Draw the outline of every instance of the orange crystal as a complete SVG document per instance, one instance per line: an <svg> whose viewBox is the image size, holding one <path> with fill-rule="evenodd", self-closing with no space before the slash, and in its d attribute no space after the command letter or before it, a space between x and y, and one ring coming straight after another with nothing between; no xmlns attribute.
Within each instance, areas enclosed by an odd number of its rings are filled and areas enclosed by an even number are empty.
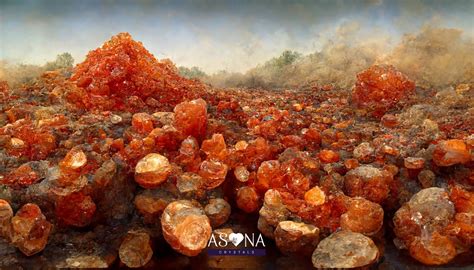
<svg viewBox="0 0 474 270"><path fill-rule="evenodd" d="M257 180L255 186L259 191L264 192L271 188L283 186L283 173L280 168L280 161L276 160L263 161L257 171Z"/></svg>
<svg viewBox="0 0 474 270"><path fill-rule="evenodd" d="M239 189L237 193L236 202L238 207L242 210L248 213L251 213L257 211L260 206L261 205L259 196L256 191L254 187L244 186Z"/></svg>
<svg viewBox="0 0 474 270"><path fill-rule="evenodd" d="M40 208L35 204L29 203L22 206L11 220L12 230L12 243L23 253L27 256L31 256L43 250L47 243L52 227L51 223L47 221Z"/></svg>
<svg viewBox="0 0 474 270"><path fill-rule="evenodd" d="M405 75L398 71L392 66L383 66L375 65L357 75L357 80L352 92L352 100L358 108L365 108L372 112L373 115L380 118L385 112L389 110L401 100L405 99L415 91L415 83L407 78Z"/></svg>
<svg viewBox="0 0 474 270"><path fill-rule="evenodd" d="M146 113L137 113L133 115L132 120L132 126L136 131L140 133L147 134L153 130L153 117L150 115Z"/></svg>
<svg viewBox="0 0 474 270"><path fill-rule="evenodd" d="M338 162L339 160L339 155L337 152L330 150L325 150L327 149L320 151L319 155L318 155L320 160L325 163L331 163Z"/></svg>
<svg viewBox="0 0 474 270"><path fill-rule="evenodd" d="M96 210L96 206L94 202L90 196L85 195L81 192L73 193L64 197L60 198L56 203L55 211L56 215L64 224L73 226L78 227L83 227L89 225L93 217Z"/></svg>
<svg viewBox="0 0 474 270"><path fill-rule="evenodd" d="M167 158L159 154L155 153L152 153L147 155L138 162L135 168L135 181L141 186L145 188L156 188L166 180L171 172L172 168Z"/></svg>
<svg viewBox="0 0 474 270"><path fill-rule="evenodd" d="M466 145L462 140L454 139L452 140L442 141L436 145L436 147L433 153L433 160L436 165L441 166L450 166L461 163L466 163L470 161L470 155Z"/></svg>
<svg viewBox="0 0 474 270"><path fill-rule="evenodd" d="M222 184L226 177L228 169L227 165L219 161L215 160L207 160L202 162L200 166L199 175L205 179L204 184L205 189L213 189Z"/></svg>
<svg viewBox="0 0 474 270"><path fill-rule="evenodd" d="M199 99L188 102L184 102L177 105L174 109L175 116L174 120L174 124L177 130L182 133L185 137L192 136L199 140L203 139L205 135L207 126L207 106L206 102L202 99Z"/></svg>

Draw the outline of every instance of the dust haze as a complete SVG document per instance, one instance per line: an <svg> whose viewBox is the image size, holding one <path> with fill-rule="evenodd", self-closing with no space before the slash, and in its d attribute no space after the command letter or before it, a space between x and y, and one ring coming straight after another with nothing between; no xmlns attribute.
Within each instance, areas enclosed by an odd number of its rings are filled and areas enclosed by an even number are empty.
<svg viewBox="0 0 474 270"><path fill-rule="evenodd" d="M2 2L0 32L0 80L5 80L14 85L29 82L51 67L57 54L70 53L76 64L84 60L87 51L94 49L119 32L129 32L159 59L169 58L177 65L184 76L198 79L217 87L241 87L294 88L309 85L330 85L350 89L357 73L374 64L391 64L414 80L419 86L440 88L473 82L474 72L474 23L472 17L474 1L382 1L280 1L276 2L260 1L237 2L229 1L194 1L186 3L178 3L171 1L138 1L134 6L128 1L116 0L93 5L85 3L64 3L56 1L39 1L33 5L11 1Z"/></svg>

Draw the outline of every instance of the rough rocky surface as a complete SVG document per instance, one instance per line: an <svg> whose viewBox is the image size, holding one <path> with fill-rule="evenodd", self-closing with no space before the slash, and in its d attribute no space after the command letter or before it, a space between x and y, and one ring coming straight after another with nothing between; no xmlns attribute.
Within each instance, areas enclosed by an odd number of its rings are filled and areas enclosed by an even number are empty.
<svg viewBox="0 0 474 270"><path fill-rule="evenodd" d="M29 268L33 265L46 268L105 267L124 266L166 269L217 266L230 267L241 259L206 256L205 250L212 231L231 228L236 232L244 226L251 227L246 231L265 235L269 258L281 267L298 264L311 266L310 253L322 254L335 247L334 257L317 257L317 266L363 266L400 260L406 265L428 265L469 266L472 257L474 201L474 95L472 86L462 86L463 91L417 88L411 80L392 67L375 66L361 72L353 89L326 88L265 90L261 89L220 89L180 77L171 61L156 59L128 34L119 34L94 51L73 70L59 70L47 72L30 83L12 88L0 82L0 268ZM261 257L245 261L250 265L262 268ZM334 246L323 244L341 238ZM352 256L339 257L346 249Z"/></svg>
<svg viewBox="0 0 474 270"><path fill-rule="evenodd" d="M312 255L312 261L315 268L351 268L367 266L373 263L379 255L379 252L377 247L371 239L361 234L343 230L343 231L335 232L328 237L322 240Z"/></svg>

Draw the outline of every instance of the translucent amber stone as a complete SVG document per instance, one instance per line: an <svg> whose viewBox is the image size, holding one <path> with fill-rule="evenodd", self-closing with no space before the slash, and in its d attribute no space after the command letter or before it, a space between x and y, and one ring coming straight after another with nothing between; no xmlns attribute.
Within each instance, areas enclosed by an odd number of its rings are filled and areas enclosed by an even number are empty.
<svg viewBox="0 0 474 270"><path fill-rule="evenodd" d="M161 155L156 153L152 153L147 155L138 162L135 168L135 181L141 186L145 188L156 188L166 180L171 172L172 168L167 158Z"/></svg>
<svg viewBox="0 0 474 270"><path fill-rule="evenodd" d="M457 212L466 213L474 213L474 193L473 191L469 191L465 189L458 185L454 185L450 190L450 200L453 202Z"/></svg>
<svg viewBox="0 0 474 270"><path fill-rule="evenodd" d="M346 169L350 170L354 169L359 166L359 163L357 159L346 159L344 162L344 167L345 165Z"/></svg>
<svg viewBox="0 0 474 270"><path fill-rule="evenodd" d="M283 173L280 167L280 161L276 160L263 161L257 171L257 180L255 186L259 191L264 192L270 188L279 187L283 186Z"/></svg>
<svg viewBox="0 0 474 270"><path fill-rule="evenodd" d="M197 159L199 159L199 144L197 140L193 137L192 138L191 136L186 138L186 139L182 141L179 151L179 156L178 154L177 160L185 165L190 164Z"/></svg>
<svg viewBox="0 0 474 270"><path fill-rule="evenodd" d="M78 170L85 166L87 163L87 157L85 153L79 148L78 149L77 147L70 150L59 164L61 169L66 170Z"/></svg>
<svg viewBox="0 0 474 270"><path fill-rule="evenodd" d="M190 172L185 172L187 173L180 174L178 177L177 181L176 186L181 194L194 198L200 197L201 193L205 193L204 192L203 186L205 181L199 174Z"/></svg>
<svg viewBox="0 0 474 270"><path fill-rule="evenodd" d="M398 119L395 115L391 114L385 114L381 119L381 121L382 125L389 128L393 128L397 126L398 124Z"/></svg>
<svg viewBox="0 0 474 270"><path fill-rule="evenodd" d="M137 113L133 115L132 120L132 126L136 131L140 133L147 134L152 131L154 127L153 124L153 117L150 115L146 113Z"/></svg>
<svg viewBox="0 0 474 270"><path fill-rule="evenodd" d="M280 192L274 189L270 189L265 193L264 198L264 203L262 207L259 212L260 216L265 222L268 226L272 226L276 228L278 226L279 222L287 220L290 215L290 211L288 210L286 205L284 204L282 196Z"/></svg>
<svg viewBox="0 0 474 270"><path fill-rule="evenodd" d="M201 150L205 153L206 153L208 159L214 159L224 161L228 155L226 145L224 138L222 134L214 134L211 139L205 140L202 143Z"/></svg>
<svg viewBox="0 0 474 270"><path fill-rule="evenodd" d="M141 216L143 216L145 223L151 224L155 223L171 200L173 199L160 193L153 193L157 190L146 190L135 196L134 203L136 209Z"/></svg>
<svg viewBox="0 0 474 270"><path fill-rule="evenodd" d="M177 130L185 136L192 136L199 140L203 139L205 135L207 126L207 105L205 101L201 99L197 99L189 102L184 102L177 105L174 109L175 116L174 120L174 124Z"/></svg>
<svg viewBox="0 0 474 270"><path fill-rule="evenodd" d="M209 220L201 206L199 204L184 200L179 200L171 203L166 207L161 218L161 222L164 238L172 248L178 252L187 256L196 256L206 247L210 238L212 230Z"/></svg>
<svg viewBox="0 0 474 270"><path fill-rule="evenodd" d="M418 174L417 178L423 188L427 188L432 187L434 186L435 182L436 175L430 170L423 170Z"/></svg>
<svg viewBox="0 0 474 270"><path fill-rule="evenodd" d="M40 179L37 173L33 170L29 164L24 164L7 174L6 176L0 183L15 187L26 187L37 182Z"/></svg>
<svg viewBox="0 0 474 270"><path fill-rule="evenodd" d="M411 256L420 261L427 264L443 264L451 260L457 254L451 239L438 234L442 231L451 223L455 214L455 208L453 203L449 200L448 193L442 188L433 187L424 189L417 193L395 213L393 220L394 224L394 230L397 237L409 250Z"/></svg>
<svg viewBox="0 0 474 270"><path fill-rule="evenodd" d="M309 190L304 194L304 198L307 203L311 205L316 206L321 205L325 203L326 197L324 191L319 188L320 187L315 186Z"/></svg>
<svg viewBox="0 0 474 270"><path fill-rule="evenodd" d="M319 268L352 268L368 266L374 263L379 258L379 250L372 240L362 234L344 230L332 234L328 237L322 240L312 255L312 262L314 267Z"/></svg>
<svg viewBox="0 0 474 270"><path fill-rule="evenodd" d="M51 223L47 221L40 208L35 204L28 203L22 206L11 220L12 232L12 242L21 252L27 256L31 256L43 250L47 243L52 227Z"/></svg>
<svg viewBox="0 0 474 270"><path fill-rule="evenodd" d="M412 157L408 157L404 159L404 164L407 169L415 169L413 170L421 169L424 167L425 161L423 158Z"/></svg>
<svg viewBox="0 0 474 270"><path fill-rule="evenodd" d="M295 169L296 170L286 170L285 176L286 184L287 189L291 192L295 194L302 194L310 189L310 179L304 175L304 174L299 171Z"/></svg>
<svg viewBox="0 0 474 270"><path fill-rule="evenodd" d="M257 211L261 204L260 202L260 198L258 194L255 189L255 188L247 186L245 186L240 188L237 192L236 201L238 208L248 213L251 213Z"/></svg>
<svg viewBox="0 0 474 270"><path fill-rule="evenodd" d="M234 146L237 151L241 151L245 150L248 146L248 143L245 141L239 141L234 145L236 146Z"/></svg>
<svg viewBox="0 0 474 270"><path fill-rule="evenodd" d="M357 75L357 80L352 92L352 100L356 106L365 108L372 112L374 116L381 117L385 112L389 110L401 100L405 99L415 91L415 83L411 81L404 75L392 66L381 66L375 65Z"/></svg>
<svg viewBox="0 0 474 270"><path fill-rule="evenodd" d="M319 132L316 128L306 128L308 129L304 129L301 131L303 139L313 147L317 148L318 147L320 146L321 142L321 136Z"/></svg>
<svg viewBox="0 0 474 270"><path fill-rule="evenodd" d="M153 253L151 246L151 240L149 234L143 231L137 231L133 230L128 232L121 244L119 248L119 256L122 263L131 268L137 268L142 267L148 263L152 257Z"/></svg>
<svg viewBox="0 0 474 270"><path fill-rule="evenodd" d="M238 181L243 182L247 182L249 179L250 173L245 166L239 166L234 169L234 175Z"/></svg>
<svg viewBox="0 0 474 270"><path fill-rule="evenodd" d="M339 160L339 155L337 152L330 150L326 150L327 149L320 151L320 152L318 156L321 161L322 162L327 163L331 163L338 162Z"/></svg>
<svg viewBox="0 0 474 270"><path fill-rule="evenodd" d="M11 228L10 227L11 223L11 219L13 216L13 211L10 205L6 200L0 199L0 237L4 237L8 239L9 239L10 235Z"/></svg>
<svg viewBox="0 0 474 270"><path fill-rule="evenodd" d="M348 172L345 176L345 188L349 196L353 197L360 196L377 203L380 203L386 199L388 195L389 191L389 184L392 180L392 175L387 172L371 166L369 165L364 165L356 168Z"/></svg>
<svg viewBox="0 0 474 270"><path fill-rule="evenodd" d="M470 161L470 155L466 145L462 140L453 139L453 140L442 141L436 145L436 147L433 153L433 160L436 165L441 166L450 166L462 163L466 163Z"/></svg>
<svg viewBox="0 0 474 270"><path fill-rule="evenodd" d="M203 187L207 189L213 189L217 187L223 183L226 177L228 169L227 165L219 161L215 160L207 160L202 162L200 166L199 175L204 178Z"/></svg>
<svg viewBox="0 0 474 270"><path fill-rule="evenodd" d="M454 222L445 227L444 232L448 237L454 237L462 243L466 249L472 247L474 244L474 213L459 213L455 214ZM461 253L463 250L463 246L460 249Z"/></svg>
<svg viewBox="0 0 474 270"><path fill-rule="evenodd" d="M357 198L352 198L347 201L347 212L341 215L341 228L344 229L370 236L378 232L381 228L383 224L384 212L382 207L378 204L365 199L364 198L356 197Z"/></svg>
<svg viewBox="0 0 474 270"><path fill-rule="evenodd" d="M67 196L60 198L56 203L55 211L56 217L60 219L64 224L77 227L83 227L89 225L93 217L96 210L96 206L94 202L91 197L80 192L78 193L73 193Z"/></svg>
<svg viewBox="0 0 474 270"><path fill-rule="evenodd" d="M414 241L409 245L409 251L411 256L424 264L429 265L440 265L445 264L451 261L456 255L456 249L454 244L448 237L441 235L437 232L434 232L431 236L419 237L415 237Z"/></svg>
<svg viewBox="0 0 474 270"><path fill-rule="evenodd" d="M17 156L21 156L28 148L27 144L22 140L18 138L12 137L14 138L11 138L7 147L9 155Z"/></svg>

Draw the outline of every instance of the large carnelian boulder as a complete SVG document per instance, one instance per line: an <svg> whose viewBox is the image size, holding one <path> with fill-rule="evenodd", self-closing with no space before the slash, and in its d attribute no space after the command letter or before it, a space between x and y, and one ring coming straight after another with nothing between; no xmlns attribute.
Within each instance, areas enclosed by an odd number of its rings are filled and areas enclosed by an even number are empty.
<svg viewBox="0 0 474 270"><path fill-rule="evenodd" d="M375 65L357 75L357 80L352 92L352 100L355 105L360 108L364 108L376 117L381 117L386 112L392 108L401 100L405 99L414 92L415 87L415 83L392 66L383 66Z"/></svg>

